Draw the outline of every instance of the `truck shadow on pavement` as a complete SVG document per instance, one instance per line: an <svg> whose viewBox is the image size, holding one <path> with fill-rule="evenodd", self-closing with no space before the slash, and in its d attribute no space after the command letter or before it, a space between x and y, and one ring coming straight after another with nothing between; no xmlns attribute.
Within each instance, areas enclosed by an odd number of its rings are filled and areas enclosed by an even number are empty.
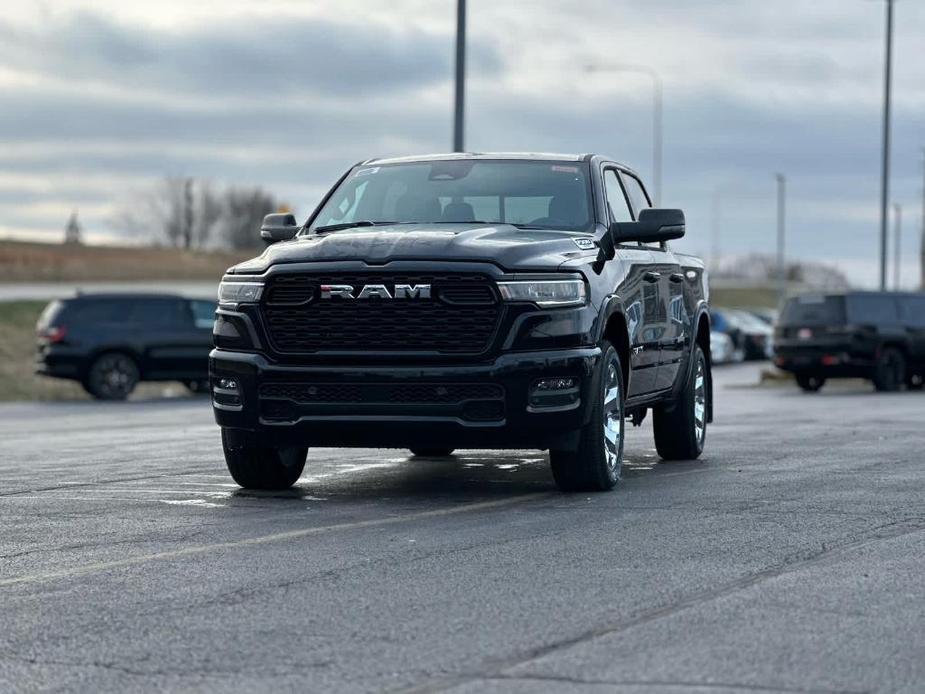
<svg viewBox="0 0 925 694"><path fill-rule="evenodd" d="M452 501L480 500L527 494L556 491L546 453L539 451L461 451L453 456L438 458L385 455L340 462L318 463L313 467L310 451L305 473L292 489L279 491L235 490L231 495L234 499L315 500L349 502L422 499ZM701 461L662 463L654 452L640 451L627 454L623 468L623 484L633 479L665 473L687 471L705 464Z"/></svg>

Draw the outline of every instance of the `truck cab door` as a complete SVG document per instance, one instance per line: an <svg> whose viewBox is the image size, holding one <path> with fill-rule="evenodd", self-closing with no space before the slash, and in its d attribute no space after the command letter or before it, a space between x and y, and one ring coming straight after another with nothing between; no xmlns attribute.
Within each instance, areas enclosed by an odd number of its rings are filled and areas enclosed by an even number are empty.
<svg viewBox="0 0 925 694"><path fill-rule="evenodd" d="M653 243L646 246L652 255L651 273L653 284L657 284L657 291L653 291L651 320L648 329L651 340L658 342L659 364L653 390L663 390L672 387L679 372L690 327L686 324L688 312L685 302L685 279L679 262L665 243ZM640 211L651 206L651 201L639 179L622 170L620 176L633 210L634 219L638 219Z"/></svg>
<svg viewBox="0 0 925 694"><path fill-rule="evenodd" d="M630 351L630 377L626 392L629 397L646 394L655 391L660 349L659 342L652 320L660 311L661 296L659 276L652 269L653 258L650 249L637 243L617 244L615 261L622 263L621 284L612 290L622 298L627 326ZM615 168L605 168L603 176L605 192L611 222L622 222L633 221L628 199Z"/></svg>
<svg viewBox="0 0 925 694"><path fill-rule="evenodd" d="M652 252L656 270L660 275L661 289L666 301L664 314L660 316L660 360L656 386L659 391L673 386L678 375L689 339L690 326L685 291L686 282L680 263L667 247L653 248Z"/></svg>

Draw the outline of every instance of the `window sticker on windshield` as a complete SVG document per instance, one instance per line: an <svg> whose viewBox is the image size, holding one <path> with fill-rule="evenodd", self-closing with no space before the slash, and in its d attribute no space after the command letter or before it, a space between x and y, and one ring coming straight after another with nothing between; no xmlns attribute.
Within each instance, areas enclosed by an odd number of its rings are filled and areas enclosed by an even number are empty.
<svg viewBox="0 0 925 694"><path fill-rule="evenodd" d="M552 165L551 170L555 172L570 173L578 173L579 171L577 166Z"/></svg>
<svg viewBox="0 0 925 694"><path fill-rule="evenodd" d="M380 169L380 167L370 167L372 168L360 169L355 173L355 177L367 175L372 175L377 173Z"/></svg>

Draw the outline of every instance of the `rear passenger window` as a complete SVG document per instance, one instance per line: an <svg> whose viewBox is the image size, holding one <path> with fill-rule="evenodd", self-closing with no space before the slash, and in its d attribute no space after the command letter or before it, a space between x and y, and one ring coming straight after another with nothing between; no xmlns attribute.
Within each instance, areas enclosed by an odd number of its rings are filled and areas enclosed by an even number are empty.
<svg viewBox="0 0 925 694"><path fill-rule="evenodd" d="M138 299L133 302L129 317L130 322L153 326L188 326L192 324L192 315L186 301L178 299L158 299Z"/></svg>
<svg viewBox="0 0 925 694"><path fill-rule="evenodd" d="M897 325L899 321L898 302L896 298L888 295L867 294L851 296L848 300L848 318L850 323L865 325L879 325L886 326Z"/></svg>
<svg viewBox="0 0 925 694"><path fill-rule="evenodd" d="M900 317L904 325L915 328L925 328L925 296L918 296L914 297L905 297L900 300Z"/></svg>
<svg viewBox="0 0 925 694"><path fill-rule="evenodd" d="M194 300L189 302L192 309L194 323L196 328L205 329L212 329L215 318L214 314L216 306L215 302Z"/></svg>
<svg viewBox="0 0 925 694"><path fill-rule="evenodd" d="M74 318L80 322L93 323L109 323L126 321L129 311L129 303L123 300L114 299L110 300L92 300L82 301L74 307Z"/></svg>
<svg viewBox="0 0 925 694"><path fill-rule="evenodd" d="M606 198L610 212L612 222L626 222L633 221L627 202L615 170L609 169L604 172L604 179Z"/></svg>

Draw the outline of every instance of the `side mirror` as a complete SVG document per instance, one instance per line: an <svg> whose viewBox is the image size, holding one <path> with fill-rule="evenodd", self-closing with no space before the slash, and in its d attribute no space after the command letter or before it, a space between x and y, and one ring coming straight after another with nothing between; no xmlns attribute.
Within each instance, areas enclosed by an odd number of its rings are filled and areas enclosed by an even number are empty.
<svg viewBox="0 0 925 694"><path fill-rule="evenodd" d="M261 227L261 237L268 245L274 243L282 241L291 240L298 233L301 228L297 223L294 215L287 213L274 213L265 216Z"/></svg>
<svg viewBox="0 0 925 694"><path fill-rule="evenodd" d="M647 208L640 212L638 222L618 222L611 225L610 229L611 235L615 243L636 241L645 243L666 241L683 237L685 233L685 217L683 211L678 209L659 209Z"/></svg>

